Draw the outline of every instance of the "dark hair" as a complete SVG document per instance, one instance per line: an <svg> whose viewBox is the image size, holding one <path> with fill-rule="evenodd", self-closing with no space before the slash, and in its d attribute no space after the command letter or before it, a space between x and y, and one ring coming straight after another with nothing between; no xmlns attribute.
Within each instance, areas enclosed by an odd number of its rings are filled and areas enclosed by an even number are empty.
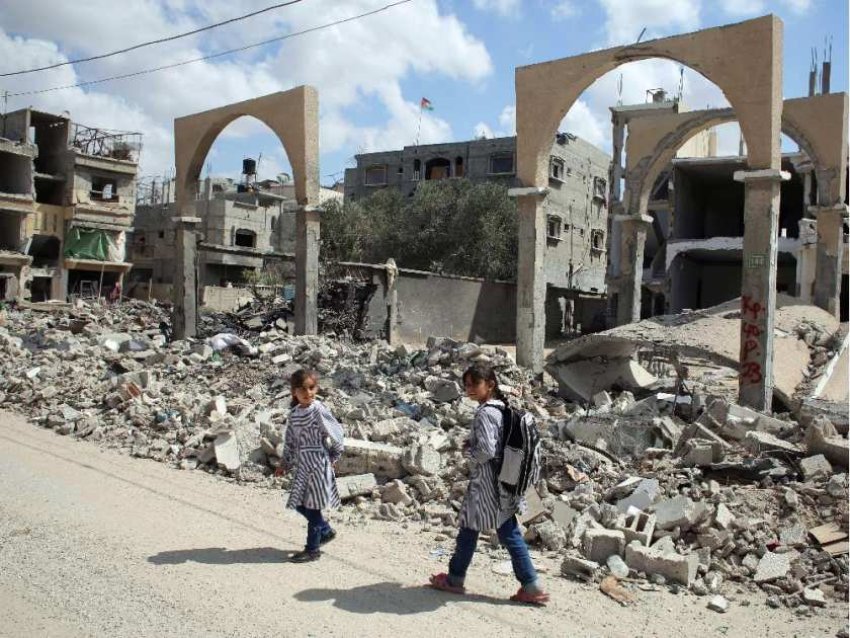
<svg viewBox="0 0 850 638"><path fill-rule="evenodd" d="M476 383L482 381L491 382L494 384L493 395L495 398L501 401L507 406L508 402L506 397L500 388L497 376L493 367L485 363L478 362L472 365L463 373L462 379L465 384L468 378Z"/></svg>
<svg viewBox="0 0 850 638"><path fill-rule="evenodd" d="M290 407L294 407L298 405L298 401L295 397L294 392L296 389L301 388L308 379L311 379L318 384L319 378L318 373L311 369L297 369L290 377L290 385L292 393L292 399Z"/></svg>

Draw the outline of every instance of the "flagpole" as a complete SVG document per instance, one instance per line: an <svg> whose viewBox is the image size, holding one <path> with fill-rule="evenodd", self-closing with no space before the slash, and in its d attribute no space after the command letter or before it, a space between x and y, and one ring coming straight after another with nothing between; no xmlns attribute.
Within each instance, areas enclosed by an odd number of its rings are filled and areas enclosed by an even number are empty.
<svg viewBox="0 0 850 638"><path fill-rule="evenodd" d="M420 108L417 128L417 132L415 142L415 146L419 147L418 146L420 137L421 127L422 112L423 110L421 103L420 104Z"/></svg>

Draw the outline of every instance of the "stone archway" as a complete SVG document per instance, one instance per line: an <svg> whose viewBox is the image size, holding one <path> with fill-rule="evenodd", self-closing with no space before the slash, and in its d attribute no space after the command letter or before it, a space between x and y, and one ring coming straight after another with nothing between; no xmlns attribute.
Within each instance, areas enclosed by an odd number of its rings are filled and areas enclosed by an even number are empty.
<svg viewBox="0 0 850 638"><path fill-rule="evenodd" d="M545 216L543 204L548 180L548 152L560 122L584 90L599 77L625 63L650 58L662 58L677 61L701 73L720 88L735 111L749 150L747 170L739 176L746 186L746 232L744 240L745 261L751 258L753 267L746 268L742 280L743 315L741 338L742 366L740 377L740 398L743 403L761 408L769 407L772 390L772 344L776 267L776 242L771 240L777 225L780 173L779 129L781 109L782 70L781 66L782 22L773 15L740 23L571 57L516 69L517 175L523 187L511 191L519 199L519 251L517 321L517 361L537 372L542 371L545 327L545 283L543 262L545 249ZM646 233L647 219L633 215L629 220L638 235ZM633 265L642 263L643 255L637 250L628 259ZM639 289L620 302L634 304Z"/></svg>
<svg viewBox="0 0 850 638"><path fill-rule="evenodd" d="M315 334L317 330L316 299L318 284L318 256L319 244L318 91L311 86L300 86L293 89L260 97L175 119L175 149L177 218L177 275L175 279L174 332L178 339L195 335L197 318L196 303L195 242L198 219L195 206L197 187L204 161L215 139L228 124L243 116L252 116L265 124L277 135L285 150L292 168L295 194L298 207L296 229L296 276L295 327L298 334Z"/></svg>
<svg viewBox="0 0 850 638"><path fill-rule="evenodd" d="M799 145L812 162L817 179L818 188L817 205L812 211L826 219L844 200L847 155L847 94L829 94L784 100L780 129ZM624 206L628 217L646 215L650 191L658 177L684 143L694 135L715 126L737 120L733 108L656 115L632 121L629 126L626 160L626 184ZM841 220L830 226L831 220L827 218L825 234L819 234L817 275L815 279L815 304L837 315L840 309L838 305L841 269ZM634 241L629 237L622 237L625 242ZM639 277L641 273L634 271L631 276ZM632 316L619 323L635 320ZM625 285L640 285L633 281Z"/></svg>

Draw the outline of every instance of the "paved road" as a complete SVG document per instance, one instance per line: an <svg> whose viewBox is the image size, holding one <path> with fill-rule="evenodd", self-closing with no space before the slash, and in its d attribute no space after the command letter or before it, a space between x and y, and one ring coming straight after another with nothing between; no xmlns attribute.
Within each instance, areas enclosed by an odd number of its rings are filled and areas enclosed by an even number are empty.
<svg viewBox="0 0 850 638"><path fill-rule="evenodd" d="M0 636L93 636L115 638L149 636L449 636L453 635L620 636L771 636L831 636L844 625L846 607L835 605L811 618L799 618L787 610L768 610L760 594L748 599L731 589L732 611L722 616L705 609L706 599L663 592L641 592L637 606L624 609L592 587L548 575L545 582L555 598L550 608L536 609L509 604L505 599L516 587L511 579L491 572L492 559L478 555L467 584L479 594L461 599L420 586L440 564L428 558L435 541L416 529L371 521L365 526L343 512L337 524L340 534L320 562L305 565L287 564L284 558L303 543L303 524L297 516L283 511L280 493L237 485L199 472L181 472L150 461L133 459L40 429L15 416L0 413ZM556 569L556 562L542 559L540 563Z"/></svg>

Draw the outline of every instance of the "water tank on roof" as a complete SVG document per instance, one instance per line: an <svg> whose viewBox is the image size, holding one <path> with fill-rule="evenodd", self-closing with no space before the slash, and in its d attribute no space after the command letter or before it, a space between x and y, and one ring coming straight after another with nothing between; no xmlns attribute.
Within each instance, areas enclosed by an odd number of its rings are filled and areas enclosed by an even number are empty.
<svg viewBox="0 0 850 638"><path fill-rule="evenodd" d="M249 158L243 158L243 174L248 175L256 175L256 160Z"/></svg>

